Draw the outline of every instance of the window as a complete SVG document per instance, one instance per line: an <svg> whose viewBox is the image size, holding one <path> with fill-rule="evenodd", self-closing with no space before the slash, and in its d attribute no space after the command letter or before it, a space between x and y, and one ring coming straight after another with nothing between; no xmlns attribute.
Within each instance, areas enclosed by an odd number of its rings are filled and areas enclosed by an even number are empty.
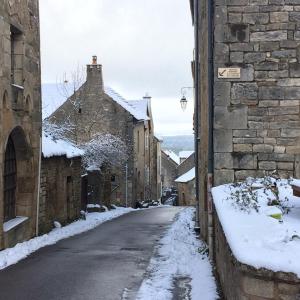
<svg viewBox="0 0 300 300"><path fill-rule="evenodd" d="M11 83L19 86L23 86L23 72L24 46L23 35L21 31L15 27L11 26Z"/></svg>
<svg viewBox="0 0 300 300"><path fill-rule="evenodd" d="M16 176L17 172L16 167L16 154L14 145L13 141L10 136L7 143L5 154L4 173L4 222L5 222L16 217Z"/></svg>
<svg viewBox="0 0 300 300"><path fill-rule="evenodd" d="M149 145L149 135L147 132L145 135L145 147L148 151Z"/></svg>

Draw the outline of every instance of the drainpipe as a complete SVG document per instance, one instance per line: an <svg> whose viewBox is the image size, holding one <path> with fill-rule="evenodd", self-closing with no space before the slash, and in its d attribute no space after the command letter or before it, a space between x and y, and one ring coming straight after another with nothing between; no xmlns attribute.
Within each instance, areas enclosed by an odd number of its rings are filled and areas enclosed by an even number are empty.
<svg viewBox="0 0 300 300"><path fill-rule="evenodd" d="M41 165L42 147L42 136L40 136L40 142L39 153L38 170L38 182L37 193L36 216L36 231L35 233L37 237L39 233L39 216L40 196L40 185L41 179L40 181L41 173Z"/></svg>
<svg viewBox="0 0 300 300"><path fill-rule="evenodd" d="M214 9L213 5L214 1L207 0L207 4L208 32L208 91L209 105L208 109L209 113L209 126L208 161L208 171L207 186L208 216L208 240L209 254L211 259L213 259L214 249L214 235L213 202L211 190L213 186L214 162L214 158L213 129L214 109L213 105L214 97L214 65L213 60L214 38L213 34L214 18Z"/></svg>
<svg viewBox="0 0 300 300"><path fill-rule="evenodd" d="M126 163L125 170L126 170L126 174L125 176L126 178L125 191L126 207L128 207L128 163Z"/></svg>
<svg viewBox="0 0 300 300"><path fill-rule="evenodd" d="M199 83L200 75L200 68L199 63L200 65L199 40L199 0L194 0L194 19L195 25L194 23L195 45L195 102L195 113L194 111L195 119L195 131L194 135L195 151L195 170L196 192L196 218L195 231L199 233L200 231L200 224L199 220L200 216L200 199L199 186L200 188L199 181L199 143L200 139L199 134L199 122L200 106L199 104L201 100L200 97L200 87Z"/></svg>

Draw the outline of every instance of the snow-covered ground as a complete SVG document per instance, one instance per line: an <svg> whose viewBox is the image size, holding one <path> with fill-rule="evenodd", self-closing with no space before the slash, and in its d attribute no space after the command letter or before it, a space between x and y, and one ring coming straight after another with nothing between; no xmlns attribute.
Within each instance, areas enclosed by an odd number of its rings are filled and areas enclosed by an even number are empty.
<svg viewBox="0 0 300 300"><path fill-rule="evenodd" d="M218 298L215 280L212 274L212 267L209 260L205 254L199 253L205 246L201 241L197 239L194 233L194 224L193 217L195 212L195 208L187 208L180 212L176 220L169 229L166 234L161 240L155 255L151 260L147 271L147 275L142 284L138 294L137 299L142 300L165 300L172 299L172 291L174 288L174 282L178 278L191 278L191 299L198 300L196 299L210 300Z"/></svg>
<svg viewBox="0 0 300 300"><path fill-rule="evenodd" d="M241 185L224 185L214 188L212 192L216 209L228 242L233 253L240 262L259 268L263 267L274 271L293 272L300 278L300 198L294 197L289 180L280 180L268 179L268 181L276 182L277 188L271 187L269 183L265 184L266 179L248 179L247 182ZM246 209L240 210L248 202L253 203ZM289 209L289 213L284 213L287 207ZM254 189L248 189L251 185Z"/></svg>
<svg viewBox="0 0 300 300"><path fill-rule="evenodd" d="M25 258L32 253L43 247L54 244L63 239L85 232L94 228L106 221L113 219L130 212L135 210L131 208L119 208L119 207L113 210L101 213L90 213L86 215L86 220L79 220L72 223L64 227L54 229L49 233L18 244L15 247L6 249L0 252L0 269L3 269Z"/></svg>

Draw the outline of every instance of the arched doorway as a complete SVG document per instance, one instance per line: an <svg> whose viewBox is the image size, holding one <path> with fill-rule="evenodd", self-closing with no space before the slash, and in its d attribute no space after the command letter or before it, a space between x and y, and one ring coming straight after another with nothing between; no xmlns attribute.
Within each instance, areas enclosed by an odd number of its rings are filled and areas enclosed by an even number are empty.
<svg viewBox="0 0 300 300"><path fill-rule="evenodd" d="M3 173L3 222L6 222L19 216L23 216L30 217L32 213L31 209L33 208L34 192L36 185L33 169L33 163L32 158L33 156L32 149L28 143L24 132L22 128L18 126L13 129L8 137L4 152L3 163L4 168Z"/></svg>
<svg viewBox="0 0 300 300"><path fill-rule="evenodd" d="M16 183L17 175L16 160L16 156L15 147L11 135L8 140L5 152L4 171L4 222L5 222L16 217L16 189L17 181Z"/></svg>

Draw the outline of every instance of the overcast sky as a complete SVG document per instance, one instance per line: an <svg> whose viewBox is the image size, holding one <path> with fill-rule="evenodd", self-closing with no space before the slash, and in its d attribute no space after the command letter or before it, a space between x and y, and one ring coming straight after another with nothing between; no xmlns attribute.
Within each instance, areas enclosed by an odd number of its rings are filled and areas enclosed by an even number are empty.
<svg viewBox="0 0 300 300"><path fill-rule="evenodd" d="M110 86L127 99L139 99L147 92L153 97L152 104L156 133L160 135L192 134L192 94L188 93L189 104L186 112L182 112L179 105L181 87L192 85L191 69L190 65L193 51L193 31L188 0L40 0L42 68L42 82L47 83L55 83L61 78L63 73L75 70L77 65L84 66L91 62L92 55L98 55L98 62L102 64L105 85Z"/></svg>

